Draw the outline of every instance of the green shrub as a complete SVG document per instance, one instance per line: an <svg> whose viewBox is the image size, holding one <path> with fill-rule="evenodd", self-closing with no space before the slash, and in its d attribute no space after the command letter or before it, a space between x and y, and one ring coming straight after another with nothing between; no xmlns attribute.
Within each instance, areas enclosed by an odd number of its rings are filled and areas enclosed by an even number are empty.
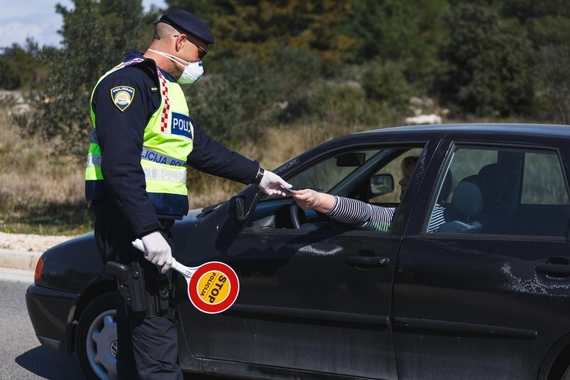
<svg viewBox="0 0 570 380"><path fill-rule="evenodd" d="M19 72L15 62L11 60L0 59L0 88L7 90L13 90L17 89L21 86L22 82Z"/></svg>
<svg viewBox="0 0 570 380"><path fill-rule="evenodd" d="M245 140L257 141L261 136L265 126L272 123L275 116L274 105L277 100L277 84L266 68L251 59L233 59L225 62L222 73L204 77L201 82L189 86L186 90L191 115L200 127L213 137L227 145L235 147Z"/></svg>
<svg viewBox="0 0 570 380"><path fill-rule="evenodd" d="M512 115L527 114L532 105L533 85L531 68L533 60L532 46L525 29L516 19L501 19L497 9L490 5L466 3L453 8L446 14L445 21L450 34L450 41L441 48L440 54L446 68L445 74L438 79L440 98L449 108L453 102L466 112L481 116L499 116L504 117Z"/></svg>
<svg viewBox="0 0 570 380"><path fill-rule="evenodd" d="M298 120L306 117L309 111L306 103L312 91L313 86L318 82L322 69L322 60L317 54L304 50L281 46L273 50L273 61L269 66L272 75L275 79L278 86L279 96L278 100L279 121L288 124L294 123Z"/></svg>
<svg viewBox="0 0 570 380"><path fill-rule="evenodd" d="M412 85L407 80L404 73L405 65L401 63L391 61L384 63L377 60L369 62L364 65L360 80L366 94L369 99L401 109L405 107L412 96L417 95Z"/></svg>
<svg viewBox="0 0 570 380"><path fill-rule="evenodd" d="M366 123L367 106L366 95L364 91L360 86L348 84L324 83L315 87L311 97L307 99L307 109L312 119L322 121L333 124L348 126Z"/></svg>
<svg viewBox="0 0 570 380"><path fill-rule="evenodd" d="M539 109L543 112L542 116L555 122L566 124L570 124L570 48L567 46L546 46L540 50L539 58L539 62L536 68L538 101L540 105Z"/></svg>

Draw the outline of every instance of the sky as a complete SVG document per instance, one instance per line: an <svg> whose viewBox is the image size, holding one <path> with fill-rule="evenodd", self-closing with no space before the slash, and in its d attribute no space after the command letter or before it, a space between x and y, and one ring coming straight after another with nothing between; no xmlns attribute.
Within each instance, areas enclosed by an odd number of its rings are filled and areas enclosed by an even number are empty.
<svg viewBox="0 0 570 380"><path fill-rule="evenodd" d="M56 13L55 7L58 3L70 10L74 8L74 4L72 0L0 0L0 48L5 47L11 47L14 42L24 47L26 38L30 37L41 46L50 45L56 47L60 47L61 36L56 32L62 28L63 19L60 14ZM143 0L142 3L145 10L150 9L151 4L163 9L167 7L164 0Z"/></svg>

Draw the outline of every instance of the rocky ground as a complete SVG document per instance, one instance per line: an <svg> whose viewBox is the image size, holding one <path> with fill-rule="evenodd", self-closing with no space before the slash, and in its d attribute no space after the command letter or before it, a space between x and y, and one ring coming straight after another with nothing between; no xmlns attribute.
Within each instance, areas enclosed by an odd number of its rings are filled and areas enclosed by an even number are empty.
<svg viewBox="0 0 570 380"><path fill-rule="evenodd" d="M72 236L47 236L39 235L17 234L12 234L0 232L0 249L27 252L42 252L60 243L72 238Z"/></svg>

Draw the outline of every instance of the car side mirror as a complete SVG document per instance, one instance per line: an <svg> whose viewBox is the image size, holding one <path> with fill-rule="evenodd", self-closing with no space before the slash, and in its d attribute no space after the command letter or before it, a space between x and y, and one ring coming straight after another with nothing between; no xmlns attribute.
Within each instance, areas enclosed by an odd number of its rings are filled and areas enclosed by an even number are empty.
<svg viewBox="0 0 570 380"><path fill-rule="evenodd" d="M238 226L242 226L245 222L247 218L246 204L245 200L245 196L241 195L236 195L230 199L227 208L228 212L234 221Z"/></svg>
<svg viewBox="0 0 570 380"><path fill-rule="evenodd" d="M370 191L372 196L377 196L386 194L394 191L394 180L392 174L379 174L371 177L370 182Z"/></svg>

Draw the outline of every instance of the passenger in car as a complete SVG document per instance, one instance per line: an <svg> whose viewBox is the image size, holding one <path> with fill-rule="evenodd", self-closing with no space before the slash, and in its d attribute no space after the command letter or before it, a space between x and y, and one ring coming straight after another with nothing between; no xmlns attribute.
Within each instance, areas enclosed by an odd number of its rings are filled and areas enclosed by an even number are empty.
<svg viewBox="0 0 570 380"><path fill-rule="evenodd" d="M389 232L397 207L387 207L369 204L362 201L350 198L337 196L309 189L294 190L292 195L297 205L303 209L313 209L326 215L335 220L345 223L354 225L363 230ZM400 200L402 200L414 171L418 160L418 156L407 156L401 161L402 179L398 182L401 188ZM434 213L437 213L437 218L432 217L428 228L428 232L433 232L437 230L438 226L456 217L452 211L439 203L435 206ZM443 194L446 190L448 195L450 190L444 189Z"/></svg>

